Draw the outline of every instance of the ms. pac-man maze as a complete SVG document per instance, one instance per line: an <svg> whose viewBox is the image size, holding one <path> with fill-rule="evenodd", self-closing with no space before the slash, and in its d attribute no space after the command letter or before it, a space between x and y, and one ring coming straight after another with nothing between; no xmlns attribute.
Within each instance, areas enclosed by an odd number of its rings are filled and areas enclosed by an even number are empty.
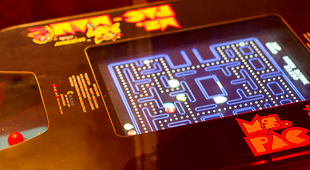
<svg viewBox="0 0 310 170"><path fill-rule="evenodd" d="M298 90L271 56L267 50L257 38L253 37L249 38L209 45L202 45L189 48L180 49L141 58L112 63L108 64L108 68L137 133L139 134L179 126L241 113L303 100L305 99ZM206 50L211 50L213 55L206 56Z"/></svg>

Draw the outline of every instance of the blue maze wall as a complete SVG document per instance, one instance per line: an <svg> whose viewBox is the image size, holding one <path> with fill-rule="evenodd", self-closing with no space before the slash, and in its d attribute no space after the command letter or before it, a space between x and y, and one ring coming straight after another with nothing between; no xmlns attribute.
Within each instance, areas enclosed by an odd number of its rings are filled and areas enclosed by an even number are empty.
<svg viewBox="0 0 310 170"><path fill-rule="evenodd" d="M111 75L128 113L117 113L119 117L123 114L128 114L138 134L179 126L231 115L298 101L304 98L263 46L258 39L252 38L243 39L205 46L185 49L177 51L178 55L167 52L167 53L113 63L107 65ZM176 106L176 111L172 113L167 113L164 107L164 103L172 103ZM177 87L170 87L168 81L173 79L179 80L180 85ZM228 100L221 104L215 102L215 97L224 97ZM179 101L175 98L179 95L185 95L186 101ZM210 49L213 55L205 55ZM181 59L182 63L176 61Z"/></svg>

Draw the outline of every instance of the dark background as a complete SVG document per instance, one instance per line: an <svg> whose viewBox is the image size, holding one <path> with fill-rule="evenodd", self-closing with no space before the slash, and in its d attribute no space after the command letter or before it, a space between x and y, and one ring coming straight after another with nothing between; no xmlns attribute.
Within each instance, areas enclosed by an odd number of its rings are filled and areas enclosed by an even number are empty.
<svg viewBox="0 0 310 170"><path fill-rule="evenodd" d="M12 0L0 0L0 30L8 27L21 24L50 19L68 16L86 13L105 10L127 6L155 2L164 0Z"/></svg>

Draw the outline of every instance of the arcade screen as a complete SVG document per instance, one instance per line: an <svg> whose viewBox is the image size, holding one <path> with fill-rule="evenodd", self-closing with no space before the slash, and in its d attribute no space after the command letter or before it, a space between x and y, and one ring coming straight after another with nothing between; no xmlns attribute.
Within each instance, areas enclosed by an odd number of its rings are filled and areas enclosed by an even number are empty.
<svg viewBox="0 0 310 170"><path fill-rule="evenodd" d="M107 107L112 123L117 134L123 136L128 136L166 129L224 117L301 101L310 98L308 68L310 61L310 54L304 46L289 28L282 19L276 16L265 17L202 28L181 32L116 43L88 48L86 52Z"/></svg>

